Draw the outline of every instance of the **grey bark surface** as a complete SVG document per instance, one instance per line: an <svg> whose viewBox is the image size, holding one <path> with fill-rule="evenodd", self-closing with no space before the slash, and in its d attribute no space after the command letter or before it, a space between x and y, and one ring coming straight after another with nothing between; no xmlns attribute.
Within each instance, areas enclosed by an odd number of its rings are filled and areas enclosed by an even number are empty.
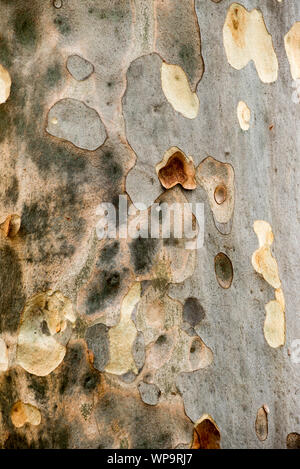
<svg viewBox="0 0 300 469"><path fill-rule="evenodd" d="M299 446L300 420L300 364L292 360L293 343L300 340L299 239L300 225L299 156L300 144L299 120L300 106L292 101L293 83L283 38L300 17L300 2L241 0L246 10L260 9L272 39L279 66L277 81L263 84L252 61L239 71L229 65L223 45L223 26L232 1L226 0L123 0L63 0L60 9L50 2L1 1L0 44L0 64L8 70L12 82L10 96L0 107L0 224L13 213L21 217L20 231L13 237L1 230L0 240L0 448L190 448L198 420L208 413L220 432L222 448L282 448ZM133 239L99 240L96 235L97 207L102 201L117 205L119 194L127 195L128 205L143 202L149 207L156 201L204 202L204 246L193 252L185 250L183 243ZM207 157L232 165L234 172L234 212L225 228L219 227L205 190L199 183L195 190L162 187L155 168L170 147L177 147L192 157L196 168ZM277 261L285 299L286 337L284 346L272 349L264 337L265 305L274 298L274 290L254 269L250 258L259 245L252 225L256 219L270 222L275 239L271 249ZM161 68L163 63L181 66L200 102L197 118L187 119L170 104L162 89ZM25 322L27 338L37 333L41 344L54 344L44 375L28 371L20 357L21 327ZM219 252L227 255L233 266L233 279L229 288L222 288L216 278L214 261ZM236 112L239 101L244 101L252 112L249 131L241 130ZM40 412L40 421L22 409L17 417L24 423L16 427L12 409L17 402L33 405ZM265 405L268 424L267 438L262 441L256 432L257 411ZM39 350L25 356L34 369ZM123 364L118 347L130 356L130 365ZM137 332L132 342L127 341L127 331ZM127 309L132 312L129 320L123 322ZM50 319L59 323L52 332ZM8 366L1 366L6 353ZM39 313L38 332L35 320Z"/></svg>

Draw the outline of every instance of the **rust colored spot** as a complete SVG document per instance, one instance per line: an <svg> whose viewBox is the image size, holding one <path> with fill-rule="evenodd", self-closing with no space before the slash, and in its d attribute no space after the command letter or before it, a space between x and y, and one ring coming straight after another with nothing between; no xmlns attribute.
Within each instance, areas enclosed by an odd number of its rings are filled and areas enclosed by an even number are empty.
<svg viewBox="0 0 300 469"><path fill-rule="evenodd" d="M186 157L185 154L176 147L171 147L165 154L162 161L158 164L156 168L158 176L162 185L167 189L171 188L178 184L182 185L183 188L192 190L196 188L195 169L193 161L191 157Z"/></svg>
<svg viewBox="0 0 300 469"><path fill-rule="evenodd" d="M215 190L214 195L214 196L216 203L220 205L221 204L226 200L227 195L227 191L226 187L222 185L218 185Z"/></svg>
<svg viewBox="0 0 300 469"><path fill-rule="evenodd" d="M227 255L221 252L215 256L215 272L217 280L220 286L225 289L228 289L231 285L233 278L233 269L231 261Z"/></svg>
<svg viewBox="0 0 300 469"><path fill-rule="evenodd" d="M194 449L220 449L220 432L216 424L213 419L209 415L205 414L201 418L194 426L193 440L191 448Z"/></svg>
<svg viewBox="0 0 300 469"><path fill-rule="evenodd" d="M230 12L230 16L231 24L230 26L230 20L229 23L232 35L233 38L237 45L242 48L245 47L245 33L246 17L245 12L243 8L236 7Z"/></svg>

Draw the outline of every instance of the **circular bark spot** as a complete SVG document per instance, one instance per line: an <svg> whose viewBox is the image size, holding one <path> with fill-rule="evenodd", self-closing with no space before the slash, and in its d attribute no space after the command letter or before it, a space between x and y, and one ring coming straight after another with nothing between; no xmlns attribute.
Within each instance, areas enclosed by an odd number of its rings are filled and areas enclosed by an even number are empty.
<svg viewBox="0 0 300 469"><path fill-rule="evenodd" d="M220 286L225 289L228 289L231 285L233 278L233 269L231 261L227 255L221 252L216 255L214 262L215 262L215 272L217 280Z"/></svg>

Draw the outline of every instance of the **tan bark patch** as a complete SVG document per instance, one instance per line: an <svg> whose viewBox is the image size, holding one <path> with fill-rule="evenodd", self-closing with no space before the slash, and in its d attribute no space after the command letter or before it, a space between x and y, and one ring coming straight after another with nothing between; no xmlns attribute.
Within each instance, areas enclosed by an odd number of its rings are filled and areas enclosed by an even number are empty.
<svg viewBox="0 0 300 469"><path fill-rule="evenodd" d="M262 407L258 409L255 424L255 428L256 434L258 438L260 441L264 441L267 439L268 433L268 415L263 405Z"/></svg>
<svg viewBox="0 0 300 469"><path fill-rule="evenodd" d="M133 310L140 299L141 291L141 284L137 282L131 288L123 300L121 308L121 315L119 324L109 330L110 354L110 360L105 369L106 372L119 375L124 374L129 371L138 372L132 354L132 347L137 334L137 330L131 318Z"/></svg>
<svg viewBox="0 0 300 469"><path fill-rule="evenodd" d="M41 415L39 410L34 406L30 404L24 403L21 401L17 401L13 406L11 412L11 419L13 424L17 429L25 425L25 422L35 426L39 425L41 421Z"/></svg>
<svg viewBox="0 0 300 469"><path fill-rule="evenodd" d="M6 237L8 237L12 238L16 236L20 228L21 224L21 218L20 216L16 214L11 214L13 215L8 215L4 222L0 225L0 227L3 231Z"/></svg>

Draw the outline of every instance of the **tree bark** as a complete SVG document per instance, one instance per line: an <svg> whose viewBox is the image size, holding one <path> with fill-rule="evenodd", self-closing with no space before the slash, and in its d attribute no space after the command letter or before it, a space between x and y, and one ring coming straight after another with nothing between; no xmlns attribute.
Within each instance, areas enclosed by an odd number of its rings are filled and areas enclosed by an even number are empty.
<svg viewBox="0 0 300 469"><path fill-rule="evenodd" d="M0 45L0 137L1 153L0 208L0 448L299 448L300 350L299 303L299 157L300 3L276 0L232 2L228 0L59 0L49 1L1 0ZM137 236L132 228L126 236L123 206L127 205L129 226L147 229L147 220L156 204L193 204L193 226L203 243L192 247L187 236L159 238ZM105 203L117 221L108 238L100 236L99 205ZM136 222L134 210L143 202L145 218ZM174 224L178 229L180 219L175 217Z"/></svg>

